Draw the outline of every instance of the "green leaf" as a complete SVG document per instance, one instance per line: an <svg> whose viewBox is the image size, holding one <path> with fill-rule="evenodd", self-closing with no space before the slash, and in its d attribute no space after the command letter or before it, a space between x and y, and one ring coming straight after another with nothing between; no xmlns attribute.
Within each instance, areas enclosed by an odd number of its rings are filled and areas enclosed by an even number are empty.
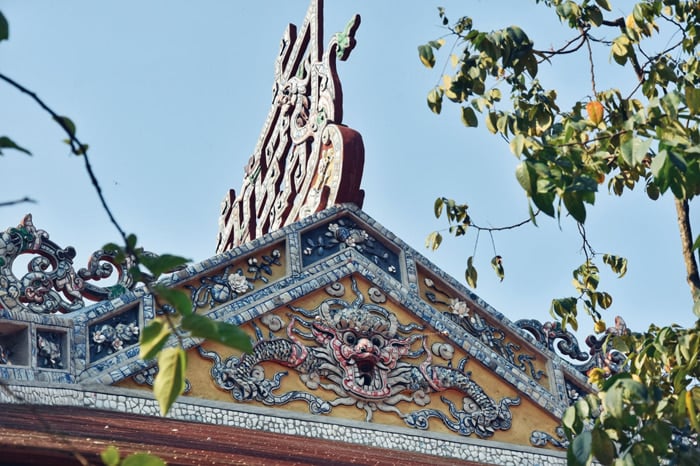
<svg viewBox="0 0 700 466"><path fill-rule="evenodd" d="M618 274L618 278L622 278L626 274L627 270L627 259L623 257L618 256L609 254L603 254L603 262L609 266L614 273Z"/></svg>
<svg viewBox="0 0 700 466"><path fill-rule="evenodd" d="M630 42L629 38L624 35L620 35L613 42L611 50L613 55L613 57L618 64L622 65L626 62L627 58L630 48Z"/></svg>
<svg viewBox="0 0 700 466"><path fill-rule="evenodd" d="M143 255L139 257L140 262L157 278L164 273L173 271L191 260L182 257L168 254L164 254L156 256L147 255Z"/></svg>
<svg viewBox="0 0 700 466"><path fill-rule="evenodd" d="M252 352L252 346L250 338L245 332L235 325L220 321L216 321L204 316L193 314L189 314L182 319L181 324L182 328L190 332L192 336L218 342L235 349L239 349L248 353Z"/></svg>
<svg viewBox="0 0 700 466"><path fill-rule="evenodd" d="M567 210L577 222L581 223L585 223L586 217L586 210L582 200L581 196L574 192L564 192L562 196L563 201L565 206Z"/></svg>
<svg viewBox="0 0 700 466"><path fill-rule="evenodd" d="M563 426L572 430L576 419L576 411L574 406L569 406L562 417L562 422Z"/></svg>
<svg viewBox="0 0 700 466"><path fill-rule="evenodd" d="M440 114L442 105L443 91L438 88L433 88L429 93L427 98L427 102L429 107L432 112L436 114Z"/></svg>
<svg viewBox="0 0 700 466"><path fill-rule="evenodd" d="M0 41L9 39L9 26L8 22L3 14L0 11Z"/></svg>
<svg viewBox="0 0 700 466"><path fill-rule="evenodd" d="M692 86L686 85L685 90L686 104L691 114L695 115L696 114L700 113L700 89Z"/></svg>
<svg viewBox="0 0 700 466"><path fill-rule="evenodd" d="M69 135L72 140L75 137L76 129L75 125L71 119L65 116L57 116L53 118L58 122L58 123ZM70 140L68 143L70 144Z"/></svg>
<svg viewBox="0 0 700 466"><path fill-rule="evenodd" d="M155 295L162 298L174 307L181 315L186 316L192 314L192 303L190 297L182 290L168 288L162 285L154 285L153 290Z"/></svg>
<svg viewBox="0 0 700 466"><path fill-rule="evenodd" d="M467 268L465 272L465 278L469 286L476 289L477 284L478 274L476 270L473 265L473 256L470 256L467 261Z"/></svg>
<svg viewBox="0 0 700 466"><path fill-rule="evenodd" d="M160 320L153 320L142 330L140 340L140 349L139 358L143 360L149 360L155 358L159 351L163 348L171 334L170 328L167 323Z"/></svg>
<svg viewBox="0 0 700 466"><path fill-rule="evenodd" d="M589 464L591 458L592 438L590 430L582 432L574 438L569 447L567 453L567 461L569 465L578 465L585 466Z"/></svg>
<svg viewBox="0 0 700 466"><path fill-rule="evenodd" d="M607 309L611 306L613 301L612 297L609 293L605 292L600 292L595 294L596 298L597 301L601 308L606 309Z"/></svg>
<svg viewBox="0 0 700 466"><path fill-rule="evenodd" d="M513 154L518 157L522 154L525 140L525 136L522 134L517 134L511 139L510 144L510 148Z"/></svg>
<svg viewBox="0 0 700 466"><path fill-rule="evenodd" d="M474 109L470 107L466 106L462 108L462 121L465 126L472 127L478 127L478 121Z"/></svg>
<svg viewBox="0 0 700 466"><path fill-rule="evenodd" d="M630 350L628 346L625 342L623 338L619 336L613 336L611 340L609 342L612 346L615 349L621 352L626 354L630 352Z"/></svg>
<svg viewBox="0 0 700 466"><path fill-rule="evenodd" d="M587 7L588 18L592 24L594 24L597 28L601 25L603 21L603 17L602 13L599 8L592 6L588 8Z"/></svg>
<svg viewBox="0 0 700 466"><path fill-rule="evenodd" d="M605 465L612 464L616 453L615 445L603 428L594 428L591 432L591 440L592 452L598 461Z"/></svg>
<svg viewBox="0 0 700 466"><path fill-rule="evenodd" d="M630 137L625 139L620 146L621 154L626 163L630 166L634 166L637 164L642 163L649 150L652 142L651 138L642 139L638 137Z"/></svg>
<svg viewBox="0 0 700 466"><path fill-rule="evenodd" d="M426 239L426 244L425 242L426 247L434 251L438 249L442 241L442 236L439 232L435 231L431 233L430 233Z"/></svg>
<svg viewBox="0 0 700 466"><path fill-rule="evenodd" d="M13 149L24 153L31 156L31 152L24 148L18 145L7 136L2 136L0 139L0 149ZM2 150L0 150L0 155L2 155Z"/></svg>
<svg viewBox="0 0 700 466"><path fill-rule="evenodd" d="M155 378L153 386L153 393L160 406L161 415L166 415L174 402L185 390L186 353L182 348L177 347L164 348L159 355L158 360L159 371Z"/></svg>
<svg viewBox="0 0 700 466"><path fill-rule="evenodd" d="M611 11L611 6L609 2L609 0L596 0L596 3L602 8L608 11Z"/></svg>
<svg viewBox="0 0 700 466"><path fill-rule="evenodd" d="M120 461L119 450L115 446L111 445L104 450L100 453L100 457L105 466L118 466Z"/></svg>
<svg viewBox="0 0 700 466"><path fill-rule="evenodd" d="M127 237L127 241L126 248L130 251L135 251L137 242L137 236L134 234L129 234Z"/></svg>
<svg viewBox="0 0 700 466"><path fill-rule="evenodd" d="M436 218L440 218L442 214L443 209L444 205L444 198L440 197L435 200L434 207L434 213Z"/></svg>
<svg viewBox="0 0 700 466"><path fill-rule="evenodd" d="M491 260L491 264L497 276L500 280L501 281L503 281L504 277L504 270L502 262L502 257L498 255L497 255Z"/></svg>
<svg viewBox="0 0 700 466"><path fill-rule="evenodd" d="M696 386L685 392L686 406L689 420L691 425L696 432L700 431L700 420L698 417L698 408L700 405L700 389Z"/></svg>
<svg viewBox="0 0 700 466"><path fill-rule="evenodd" d="M646 192L648 196L651 200L658 200L660 193L659 187L657 185L653 180L649 180L647 183L646 188Z"/></svg>
<svg viewBox="0 0 700 466"><path fill-rule="evenodd" d="M497 125L498 115L496 112L489 112L486 118L486 126L489 132L493 133L491 134L496 134L498 131Z"/></svg>
<svg viewBox="0 0 700 466"><path fill-rule="evenodd" d="M428 44L418 46L418 50L420 61L428 68L433 68L435 64L435 58L433 52L433 48Z"/></svg>
<svg viewBox="0 0 700 466"><path fill-rule="evenodd" d="M121 464L123 466L165 466L167 463L163 460L157 456L146 453L135 453L126 457Z"/></svg>
<svg viewBox="0 0 700 466"><path fill-rule="evenodd" d="M516 168L516 178L521 186L529 195L533 195L533 185L531 176L529 168L527 162L521 162Z"/></svg>
<svg viewBox="0 0 700 466"><path fill-rule="evenodd" d="M699 235L694 242L692 247L692 251L694 251L700 248L700 235Z"/></svg>

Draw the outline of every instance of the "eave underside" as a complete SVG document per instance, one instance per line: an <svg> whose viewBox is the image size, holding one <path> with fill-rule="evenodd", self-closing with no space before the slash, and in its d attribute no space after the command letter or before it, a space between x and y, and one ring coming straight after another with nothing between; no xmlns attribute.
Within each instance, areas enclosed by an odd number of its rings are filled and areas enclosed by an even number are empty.
<svg viewBox="0 0 700 466"><path fill-rule="evenodd" d="M28 405L3 405L3 414L0 418L0 447L2 464L24 464L59 465L80 464L79 456L84 457L89 464L102 464L99 455L108 445L115 445L123 455L135 452L149 452L162 458L170 465L260 464L271 465L355 465L359 464L384 465L402 464L423 465L473 465L482 464L450 458L443 458L402 451L339 443L326 440L300 438L295 436L131 414L74 407L51 407Z"/></svg>

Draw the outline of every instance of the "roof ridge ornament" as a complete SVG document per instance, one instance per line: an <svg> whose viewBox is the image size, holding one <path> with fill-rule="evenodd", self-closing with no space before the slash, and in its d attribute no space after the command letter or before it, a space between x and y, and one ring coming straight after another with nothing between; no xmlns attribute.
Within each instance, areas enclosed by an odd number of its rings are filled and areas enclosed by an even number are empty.
<svg viewBox="0 0 700 466"><path fill-rule="evenodd" d="M0 234L0 310L5 309L12 311L27 311L39 314L68 313L85 308L85 299L95 302L112 299L134 288L135 282L129 270L134 264L132 258L127 258L123 263L118 263L114 252L102 250L95 251L90 258L86 268L75 269L73 261L76 255L75 249L70 246L63 248L51 240L48 233L35 227L31 214L27 214L18 226L9 228ZM32 258L27 263L27 272L20 276L15 275L13 268L15 260L21 255ZM112 276L116 271L116 283L110 286L99 287L92 283Z"/></svg>
<svg viewBox="0 0 700 466"><path fill-rule="evenodd" d="M255 149L245 168L245 174L239 196L232 188L223 202L218 236L217 253L223 252L301 219L335 204L353 203L361 207L364 195L360 187L364 158L364 148L360 134L342 124L342 92L336 69L336 59L346 60L355 45L354 35L360 23L360 15L355 15L342 32L334 34L324 52L321 43L323 36L323 0L312 0L304 22L298 34L296 25L290 24L282 37L279 54L275 64L275 80L273 85L272 106Z"/></svg>

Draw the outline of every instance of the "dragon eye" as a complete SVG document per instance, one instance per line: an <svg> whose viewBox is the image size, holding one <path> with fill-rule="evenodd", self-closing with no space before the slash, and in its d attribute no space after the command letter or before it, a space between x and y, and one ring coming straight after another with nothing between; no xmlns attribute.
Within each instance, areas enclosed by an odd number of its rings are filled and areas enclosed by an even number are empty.
<svg viewBox="0 0 700 466"><path fill-rule="evenodd" d="M373 345L377 347L381 347L384 346L385 342L384 338L378 335L376 335L372 337L371 341Z"/></svg>
<svg viewBox="0 0 700 466"><path fill-rule="evenodd" d="M343 334L343 342L349 345L355 345L357 342L357 338L355 334L351 332L347 332Z"/></svg>

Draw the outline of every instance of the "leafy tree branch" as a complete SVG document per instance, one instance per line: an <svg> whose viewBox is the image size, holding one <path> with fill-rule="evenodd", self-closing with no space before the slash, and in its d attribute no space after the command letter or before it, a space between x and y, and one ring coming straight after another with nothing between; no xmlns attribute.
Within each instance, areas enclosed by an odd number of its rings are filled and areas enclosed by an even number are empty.
<svg viewBox="0 0 700 466"><path fill-rule="evenodd" d="M599 289L600 275L594 250L586 234L587 209L593 208L600 186L606 184L609 192L619 196L640 186L652 201L667 193L673 196L688 285L695 304L693 310L700 318L700 279L695 252L700 246L700 238L693 238L689 205L700 192L700 98L700 2L673 0L646 0L619 4L614 11L610 0L538 0L574 35L561 46L549 51L540 50L518 25L492 31L479 31L469 16L450 23L443 8L438 12L443 24L460 44L450 58L452 73L443 75L427 97L428 109L439 114L446 99L460 106L465 127L485 125L487 130L507 141L511 152L521 160L515 175L529 201L531 213L536 209L559 221L568 216L578 225L586 262L572 272L576 296L554 299L549 312L566 327L578 328L579 306L590 316L613 365L589 373L590 381L599 385L601 391L577 402L564 416L563 423L571 442L568 453L569 464L589 464L593 458L604 464L699 464L700 404L699 371L700 319L693 328L651 326L647 333L629 334L620 318L614 328L606 328L601 311L611 306L613 297ZM560 108L557 89L547 87L538 77L541 65L558 66L557 57L582 52L581 62L588 65L592 95L581 96L568 108ZM599 89L594 57L601 52L622 68L618 82L631 90ZM447 207L450 233L461 236L471 224L465 208L453 203ZM419 60L432 69L444 40L418 46ZM606 253L601 261L620 277L627 272L627 259ZM596 38L594 32L604 30L618 34L609 41ZM476 282L472 256L468 260L467 283ZM441 237L435 231L426 244L434 248L440 245ZM621 9L627 9L628 15L608 17ZM635 80L628 80L630 70Z"/></svg>

